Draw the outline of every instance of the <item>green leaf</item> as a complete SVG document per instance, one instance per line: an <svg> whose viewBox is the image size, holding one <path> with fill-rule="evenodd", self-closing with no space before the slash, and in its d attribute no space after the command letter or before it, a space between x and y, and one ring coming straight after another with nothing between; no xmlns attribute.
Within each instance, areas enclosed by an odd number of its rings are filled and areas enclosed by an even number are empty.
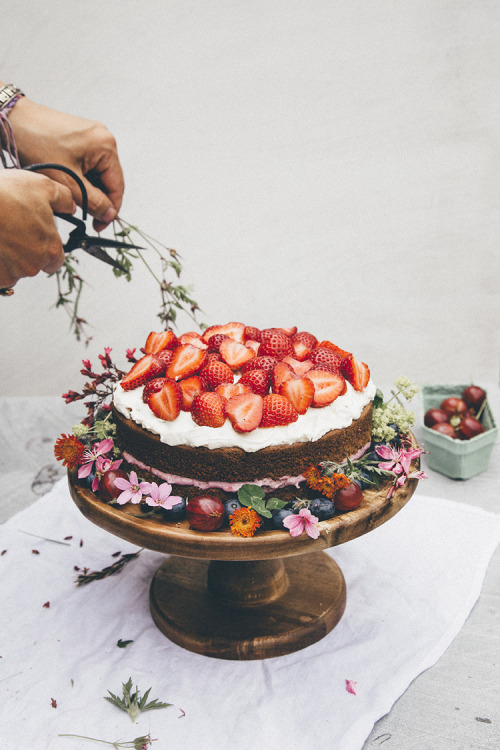
<svg viewBox="0 0 500 750"><path fill-rule="evenodd" d="M244 484L238 492L238 500L244 505L248 507L253 507L253 503L255 500L259 500L263 498L265 494L261 487L256 485L248 484Z"/></svg>
<svg viewBox="0 0 500 750"><path fill-rule="evenodd" d="M269 498L266 503L266 507L270 510L276 510L281 509L285 507L288 505L288 501L280 500L279 498L273 497L274 498Z"/></svg>

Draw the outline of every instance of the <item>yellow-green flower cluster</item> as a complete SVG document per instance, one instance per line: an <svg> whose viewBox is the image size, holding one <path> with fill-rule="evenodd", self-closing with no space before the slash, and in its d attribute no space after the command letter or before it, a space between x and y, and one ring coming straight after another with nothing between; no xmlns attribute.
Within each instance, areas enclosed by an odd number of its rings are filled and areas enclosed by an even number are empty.
<svg viewBox="0 0 500 750"><path fill-rule="evenodd" d="M376 438L389 442L396 437L396 430L390 425L397 424L400 433L407 434L415 423L415 413L406 411L403 406L396 403L386 403L373 410L372 433Z"/></svg>
<svg viewBox="0 0 500 750"><path fill-rule="evenodd" d="M401 376L397 378L394 384L398 390L401 395L408 401L412 400L415 395L419 392L419 388L418 384L411 381L405 376Z"/></svg>

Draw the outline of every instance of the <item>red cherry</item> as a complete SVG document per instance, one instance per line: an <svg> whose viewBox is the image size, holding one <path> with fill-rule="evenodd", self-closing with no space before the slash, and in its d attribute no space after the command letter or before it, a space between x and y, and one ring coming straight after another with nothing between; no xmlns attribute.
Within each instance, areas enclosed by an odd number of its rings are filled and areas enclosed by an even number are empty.
<svg viewBox="0 0 500 750"><path fill-rule="evenodd" d="M441 422L443 423L438 423L434 425L431 429L435 431L448 436L453 439L457 438L456 430L452 425L446 422Z"/></svg>
<svg viewBox="0 0 500 750"><path fill-rule="evenodd" d="M347 487L337 490L334 497L334 504L336 509L342 511L347 511L355 509L360 505L363 499L363 493L359 485L352 481Z"/></svg>
<svg viewBox="0 0 500 750"><path fill-rule="evenodd" d="M476 414L486 397L485 391L481 388L474 385L472 385L465 388L462 394L462 399L470 409L473 409Z"/></svg>
<svg viewBox="0 0 500 750"><path fill-rule="evenodd" d="M444 410L435 408L431 408L426 411L424 418L424 423L426 427L432 428L435 424L447 422L448 420L448 414Z"/></svg>
<svg viewBox="0 0 500 750"><path fill-rule="evenodd" d="M208 495L201 495L193 498L187 503L186 510L186 517L189 523L192 528L201 531L212 531L221 527L224 519L224 505L221 500L216 497Z"/></svg>
<svg viewBox="0 0 500 750"><path fill-rule="evenodd" d="M108 502L116 498L121 494L122 491L114 485L114 480L118 478L123 478L128 480L128 476L126 472L120 469L109 469L102 477L99 482L97 493L100 498L105 501Z"/></svg>
<svg viewBox="0 0 500 750"><path fill-rule="evenodd" d="M467 405L461 398L455 397L449 397L444 399L442 403L440 408L446 412L450 416L461 416L467 414Z"/></svg>
<svg viewBox="0 0 500 750"><path fill-rule="evenodd" d="M458 428L459 435L460 439L470 439L486 431L483 426L478 420L471 416L467 416L462 419Z"/></svg>

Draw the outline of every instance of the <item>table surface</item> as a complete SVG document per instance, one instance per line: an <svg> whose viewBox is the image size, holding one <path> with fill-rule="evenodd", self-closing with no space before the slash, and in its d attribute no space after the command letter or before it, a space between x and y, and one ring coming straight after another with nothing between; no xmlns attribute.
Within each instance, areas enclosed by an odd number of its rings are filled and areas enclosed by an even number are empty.
<svg viewBox="0 0 500 750"><path fill-rule="evenodd" d="M435 750L498 750L500 734L500 680L498 667L500 658L500 548L489 565L481 595L462 630L436 665L419 676L394 705L390 713L376 723L364 746L364 750L382 747L386 750L407 750L431 748ZM2 418L0 424L0 467L4 483L3 499L0 508L0 523L4 521L45 494L66 472L53 456L53 446L56 438L81 419L83 413L76 403L68 406L58 397L12 397L0 399ZM429 479L417 490L426 494L469 504L498 513L500 508L500 441L496 442L487 472L466 481L454 481L428 469ZM496 386L488 386L490 404L498 424L500 392ZM415 431L418 440L421 436L418 425ZM414 404L418 418L419 405Z"/></svg>

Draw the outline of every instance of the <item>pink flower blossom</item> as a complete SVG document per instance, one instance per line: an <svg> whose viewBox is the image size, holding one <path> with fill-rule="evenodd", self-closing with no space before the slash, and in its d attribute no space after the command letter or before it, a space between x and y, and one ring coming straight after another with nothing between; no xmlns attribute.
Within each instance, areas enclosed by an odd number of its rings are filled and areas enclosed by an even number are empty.
<svg viewBox="0 0 500 750"><path fill-rule="evenodd" d="M145 491L147 483L143 482L139 483L137 475L135 471L131 471L129 475L129 480L120 477L115 479L114 482L115 486L123 492L116 498L116 502L121 505L125 504L129 502L136 504L140 502Z"/></svg>
<svg viewBox="0 0 500 750"><path fill-rule="evenodd" d="M378 464L378 468L394 473L396 477L387 495L388 499L392 497L398 487L403 486L408 478L424 479L429 477L422 471L414 471L410 473L410 468L412 460L419 457L423 451L419 448L408 450L402 448L398 450L390 445L379 445L375 449L380 457L387 460Z"/></svg>
<svg viewBox="0 0 500 750"><path fill-rule="evenodd" d="M318 517L311 514L310 510L306 508L302 508L298 514L287 515L283 521L283 525L288 528L292 537L296 537L300 535L305 531L307 535L313 539L317 539L319 535L319 530L316 525L318 522Z"/></svg>
<svg viewBox="0 0 500 750"><path fill-rule="evenodd" d="M113 441L110 437L106 439L94 444L91 448L84 451L81 460L82 465L80 467L78 471L78 476L80 479L85 478L92 472L93 466L99 457L103 456L113 448Z"/></svg>
<svg viewBox="0 0 500 750"><path fill-rule="evenodd" d="M145 495L150 495L144 499L147 505L154 506L160 506L168 511L174 506L182 502L182 496L171 496L172 486L166 482L158 486L155 482L151 483L143 482L141 487Z"/></svg>

